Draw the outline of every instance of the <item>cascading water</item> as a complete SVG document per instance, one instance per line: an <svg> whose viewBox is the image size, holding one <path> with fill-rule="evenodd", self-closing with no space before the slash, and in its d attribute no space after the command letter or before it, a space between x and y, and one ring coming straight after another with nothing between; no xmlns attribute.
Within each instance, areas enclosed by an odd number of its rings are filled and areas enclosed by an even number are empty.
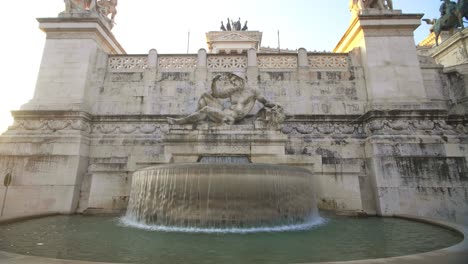
<svg viewBox="0 0 468 264"><path fill-rule="evenodd" d="M194 231L196 229L208 232L212 230L260 230L264 228L271 230L282 230L287 226L303 229L309 227L319 219L312 186L312 177L310 172L304 169L294 167L260 164L251 164L241 162L237 164L214 164L210 163L182 164L153 167L134 172L130 200L124 222L130 225L163 230Z"/></svg>

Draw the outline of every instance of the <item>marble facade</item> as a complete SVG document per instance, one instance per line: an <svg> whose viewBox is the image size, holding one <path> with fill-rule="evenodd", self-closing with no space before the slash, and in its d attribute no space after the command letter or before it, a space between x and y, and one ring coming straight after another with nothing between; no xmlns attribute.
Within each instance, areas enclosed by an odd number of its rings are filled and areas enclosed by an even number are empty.
<svg viewBox="0 0 468 264"><path fill-rule="evenodd" d="M417 53L412 33L420 24L421 15L409 15L393 10L385 10L385 14L374 11L355 15L347 31L333 53L313 53L301 48L295 53L260 53L261 32L239 32L211 32L213 53L202 49L196 54L159 54L155 49L144 55L128 55L112 34L106 20L100 17L64 17L39 19L40 28L48 35L34 98L13 114L16 122L0 137L0 180L10 172L13 177L5 204L5 217L52 213L118 213L127 209L132 173L138 169L159 164L196 162L202 155L244 155L255 163L283 164L307 168L313 173L319 208L355 214L386 215L403 214L444 219L460 223L468 223L468 110L464 104L453 104L453 91L466 89L464 79L452 80L450 74L427 53ZM259 104L244 121L234 125L169 125L166 117L181 117L195 111L199 96L209 90L213 77L224 72L234 73L244 78L248 86L259 90L267 98L282 105L288 117L280 127L270 127L252 117L261 106ZM0 185L0 197L7 188ZM236 35L242 45L236 48ZM229 37L215 39L221 34Z"/></svg>

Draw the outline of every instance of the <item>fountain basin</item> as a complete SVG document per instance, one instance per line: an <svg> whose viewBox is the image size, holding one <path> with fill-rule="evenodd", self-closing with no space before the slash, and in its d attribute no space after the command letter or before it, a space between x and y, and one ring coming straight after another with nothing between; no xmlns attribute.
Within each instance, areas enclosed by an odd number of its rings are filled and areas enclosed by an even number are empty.
<svg viewBox="0 0 468 264"><path fill-rule="evenodd" d="M391 218L361 218L337 216L324 213L327 223L306 231L296 232L237 234L203 234L156 232L126 227L115 217L78 216L60 216L3 223L0 219L0 259L2 264L71 263L82 264L86 263L76 260L122 263L239 263L271 264L332 262L347 264L364 263L429 264L435 263L465 264L468 257L468 240L462 240L468 236L468 228L444 222L406 217L423 223ZM76 261L65 261L56 259L67 259Z"/></svg>
<svg viewBox="0 0 468 264"><path fill-rule="evenodd" d="M210 164L198 163L196 164L179 164L151 167L135 172L133 176L130 200L125 219L127 223L170 227L189 228L219 229L273 227L307 224L316 221L319 217L312 185L312 175L308 170L295 167L261 164Z"/></svg>

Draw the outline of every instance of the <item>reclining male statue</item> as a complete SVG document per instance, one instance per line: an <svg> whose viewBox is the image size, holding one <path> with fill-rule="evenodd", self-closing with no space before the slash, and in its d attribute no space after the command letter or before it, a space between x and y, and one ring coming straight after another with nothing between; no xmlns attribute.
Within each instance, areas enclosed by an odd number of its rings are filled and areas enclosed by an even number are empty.
<svg viewBox="0 0 468 264"><path fill-rule="evenodd" d="M245 118L251 111L257 101L261 102L266 108L275 113L280 119L284 119L284 116L282 107L269 101L262 96L259 91L252 89L246 87L243 79L235 74L229 73L225 73L216 76L213 80L211 87L211 93L204 93L199 100L197 110L186 117L178 119L168 118L169 124L195 124L207 120L217 123L233 124ZM220 99L229 99L231 105L226 107L221 103ZM284 120L274 120L280 123Z"/></svg>

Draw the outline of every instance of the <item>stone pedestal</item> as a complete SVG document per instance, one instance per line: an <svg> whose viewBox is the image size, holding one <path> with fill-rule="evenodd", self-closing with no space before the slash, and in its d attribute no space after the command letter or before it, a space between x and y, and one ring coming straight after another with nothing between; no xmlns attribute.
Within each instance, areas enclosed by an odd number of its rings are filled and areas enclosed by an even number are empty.
<svg viewBox="0 0 468 264"><path fill-rule="evenodd" d="M109 54L124 54L125 52L110 31L109 23L104 18L90 16L86 14L65 15L59 18L39 18L40 27L47 35L41 66L33 99L22 107L21 111L14 112L15 124L0 137L0 175L11 173L13 177L5 207L4 217L9 217L53 213L74 213L78 205L83 177L88 169L90 142L92 111L102 80L99 76L106 73Z"/></svg>
<svg viewBox="0 0 468 264"><path fill-rule="evenodd" d="M259 160L263 161L262 163L270 163L277 164L284 160L285 152L285 145L289 138L277 130L258 129L252 124L247 125L225 125L221 126L199 125L195 130L192 125L176 126L171 126L168 134L163 138L165 155L170 156L170 160L174 163L192 163L197 162L200 157L205 155L248 156L251 161L255 163ZM264 162L266 157L269 162Z"/></svg>
<svg viewBox="0 0 468 264"><path fill-rule="evenodd" d="M110 31L108 24L102 18L94 17L77 18L73 17L65 17L63 18L39 18L40 27L48 36L46 41L34 96L30 102L22 106L22 110L52 110L83 111L90 112L93 102L98 90L97 73L105 71L107 64L107 54L126 54L123 49Z"/></svg>
<svg viewBox="0 0 468 264"><path fill-rule="evenodd" d="M468 36L468 29L464 29L463 31L459 31L450 36L447 32L444 32L439 40L439 46L433 45L432 49L429 51L429 55L434 58L437 63L441 64L445 67L450 67L468 63L468 42L467 44ZM433 35L431 34L425 41L420 43L429 45ZM435 36L434 41L435 43Z"/></svg>
<svg viewBox="0 0 468 264"><path fill-rule="evenodd" d="M451 121L446 102L447 98L442 91L441 78L438 66L424 61L424 53L419 57L414 43L413 32L420 24L421 14L402 14L398 11L388 11L368 10L355 15L348 30L335 48L335 52L352 52L364 69L368 99L366 113L358 119L364 126L366 135L365 146L366 171L371 183L377 214L388 216L396 214L405 214L452 220L462 223L466 218L467 206L461 204L467 186L466 181L467 162L465 152L467 139L463 136L464 118Z"/></svg>
<svg viewBox="0 0 468 264"><path fill-rule="evenodd" d="M4 217L13 217L53 213L74 213L78 204L82 178L86 172L88 164L90 124L91 116L82 112L50 111L18 111L13 113L16 122L0 138L0 177L10 172L13 177L12 183L9 188L7 200L5 206ZM0 193L4 187L0 186Z"/></svg>
<svg viewBox="0 0 468 264"><path fill-rule="evenodd" d="M398 11L381 13L377 12L371 13L367 12L355 16L349 28L336 47L334 52L349 52L357 47L361 52L361 61L365 71L367 91L369 102L369 108L388 109L396 108L400 105L408 105L424 102L426 97L423 81L415 46L413 32L420 24L421 14L402 14Z"/></svg>
<svg viewBox="0 0 468 264"><path fill-rule="evenodd" d="M451 36L446 33L446 38L439 40L440 45L431 47L427 52L435 61L437 63L444 66L444 73L446 73L449 81L450 94L449 95L453 105L451 112L457 115L468 115L468 37L468 28L455 33ZM423 44L429 42L431 38L430 35Z"/></svg>

